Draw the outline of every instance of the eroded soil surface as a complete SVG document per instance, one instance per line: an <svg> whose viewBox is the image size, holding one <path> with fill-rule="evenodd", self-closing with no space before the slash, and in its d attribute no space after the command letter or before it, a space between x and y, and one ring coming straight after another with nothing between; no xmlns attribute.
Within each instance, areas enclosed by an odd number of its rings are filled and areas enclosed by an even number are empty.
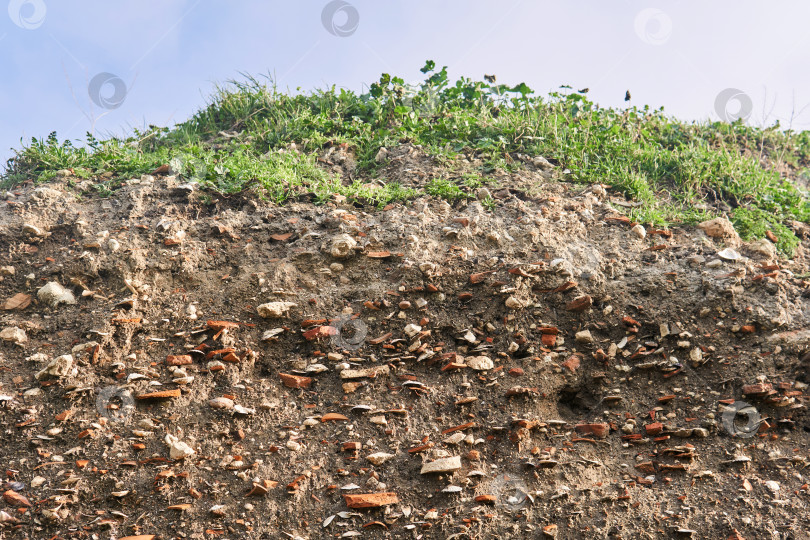
<svg viewBox="0 0 810 540"><path fill-rule="evenodd" d="M528 169L489 188L494 205L423 198L381 209L355 207L339 200L319 206L303 201L279 207L249 195L213 197L171 176L144 176L103 199L63 180L44 186L22 186L0 203L0 378L3 480L1 537L8 538L487 538L807 538L810 525L810 421L806 408L810 342L806 244L793 261L778 260L769 241L747 244L732 236L713 238L694 226L664 230L636 227L613 208L603 187L556 183L541 171ZM403 159L388 175L423 182L433 165Z"/></svg>

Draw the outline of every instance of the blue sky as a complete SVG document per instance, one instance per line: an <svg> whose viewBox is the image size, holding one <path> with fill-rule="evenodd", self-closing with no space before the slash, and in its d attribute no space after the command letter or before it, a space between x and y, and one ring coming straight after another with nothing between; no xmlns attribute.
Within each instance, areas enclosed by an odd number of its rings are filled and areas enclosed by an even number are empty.
<svg viewBox="0 0 810 540"><path fill-rule="evenodd" d="M502 83L525 82L542 95L562 84L590 88L590 97L605 106L624 106L624 91L630 88L635 105L663 106L670 114L686 119L704 120L746 114L748 123L770 125L777 119L798 129L810 129L810 124L810 51L810 4L804 0L771 2L735 0L660 2L637 1L443 0L396 2L388 0L301 0L297 2L185 0L94 1L0 0L9 10L0 10L0 156L4 164L23 140L57 131L60 138L82 139L88 130L101 136L151 124L170 125L184 119L201 107L215 83L241 77L240 73L273 74L279 86L293 91L336 85L360 91L385 71L415 82L426 58L449 67L450 77L495 74Z"/></svg>

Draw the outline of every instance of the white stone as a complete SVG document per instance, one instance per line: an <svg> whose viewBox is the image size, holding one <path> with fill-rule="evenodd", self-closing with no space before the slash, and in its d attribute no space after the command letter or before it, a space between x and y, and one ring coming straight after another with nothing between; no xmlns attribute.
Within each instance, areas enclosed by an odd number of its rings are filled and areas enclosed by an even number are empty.
<svg viewBox="0 0 810 540"><path fill-rule="evenodd" d="M726 260L734 261L738 260L743 257L735 250L731 248L727 248L719 252L718 251L718 256Z"/></svg>
<svg viewBox="0 0 810 540"><path fill-rule="evenodd" d="M260 316L264 318L281 318L287 315L288 311L292 308L297 306L297 303L280 301L278 302L271 302L260 305L257 307L257 311Z"/></svg>
<svg viewBox="0 0 810 540"><path fill-rule="evenodd" d="M353 255L353 251L357 244L357 242L349 235L344 233L333 238L330 251L331 255L336 258L345 258Z"/></svg>
<svg viewBox="0 0 810 540"><path fill-rule="evenodd" d="M368 377L373 378L383 374L387 376L390 372L390 369L388 365L384 365L380 366L377 366L364 369L345 369L340 372L341 379L352 379Z"/></svg>
<svg viewBox="0 0 810 540"><path fill-rule="evenodd" d="M642 239L644 239L646 235L646 231L644 227L642 225L638 224L636 225L630 229L630 232L634 234L637 238Z"/></svg>
<svg viewBox="0 0 810 540"><path fill-rule="evenodd" d="M232 409L234 406L234 401L231 399L223 397L218 397L209 400L208 403L212 408L219 409Z"/></svg>
<svg viewBox="0 0 810 540"><path fill-rule="evenodd" d="M26 357L26 361L33 362L44 362L49 360L49 356L47 354L43 353L36 353L28 357Z"/></svg>
<svg viewBox="0 0 810 540"><path fill-rule="evenodd" d="M384 463L394 457L396 455L383 452L378 452L365 457L368 461L375 465L380 465Z"/></svg>
<svg viewBox="0 0 810 540"><path fill-rule="evenodd" d="M760 239L747 244L746 247L749 251L762 256L768 259L775 259L777 256L776 246L767 239Z"/></svg>
<svg viewBox="0 0 810 540"><path fill-rule="evenodd" d="M0 333L0 340L7 341L11 342L18 345L21 345L27 341L27 336L24 330L20 328L16 327L5 327Z"/></svg>
<svg viewBox="0 0 810 540"><path fill-rule="evenodd" d="M328 371L328 367L322 364L319 364L315 363L317 364L312 364L308 366L307 365L306 372L309 373L320 373Z"/></svg>
<svg viewBox="0 0 810 540"><path fill-rule="evenodd" d="M575 340L579 343L591 343L594 341L592 336L589 330L583 330L575 334Z"/></svg>
<svg viewBox="0 0 810 540"><path fill-rule="evenodd" d="M692 431L692 436L696 437L697 438L707 438L709 434L708 430L704 428L694 428Z"/></svg>
<svg viewBox="0 0 810 540"><path fill-rule="evenodd" d="M40 237L44 237L48 234L43 230L35 225L27 223L23 225L23 232L31 236Z"/></svg>
<svg viewBox="0 0 810 540"><path fill-rule="evenodd" d="M90 341L88 342L80 343L71 348L71 354L80 355L90 350L99 345L97 341ZM34 359L33 357L30 359Z"/></svg>
<svg viewBox="0 0 810 540"><path fill-rule="evenodd" d="M531 158L533 164L537 167L544 169L551 169L555 166L542 156L534 156Z"/></svg>
<svg viewBox="0 0 810 540"><path fill-rule="evenodd" d="M291 439L286 443L286 447L290 450L293 451L297 451L301 449L302 445L296 441L295 441Z"/></svg>
<svg viewBox="0 0 810 540"><path fill-rule="evenodd" d="M505 304L508 308L516 310L526 307L526 304L522 301L518 299L513 296L511 296L506 299Z"/></svg>
<svg viewBox="0 0 810 540"><path fill-rule="evenodd" d="M489 370L494 368L494 364L493 360L488 357L484 356L476 356L474 357L467 357L465 360L467 365L472 369L478 371L484 371Z"/></svg>
<svg viewBox="0 0 810 540"><path fill-rule="evenodd" d="M482 187L478 189L476 193L476 197L479 201L483 201L492 199L492 196L490 190L484 187ZM493 234L497 235L497 233Z"/></svg>
<svg viewBox="0 0 810 540"><path fill-rule="evenodd" d="M252 408L249 408L239 404L235 404L234 407L234 413L247 416L248 415L252 415L256 413L256 410Z"/></svg>
<svg viewBox="0 0 810 540"><path fill-rule="evenodd" d="M465 436L462 432L457 432L444 439L443 443L454 445L459 443L464 440Z"/></svg>
<svg viewBox="0 0 810 540"><path fill-rule="evenodd" d="M443 458L435 460L435 461L423 464L420 474L443 473L453 472L461 469L461 460L460 456L452 456L454 457Z"/></svg>
<svg viewBox="0 0 810 540"><path fill-rule="evenodd" d="M42 380L48 376L63 377L71 373L73 366L73 359L72 355L62 355L50 361L48 365L42 370L36 374L37 380Z"/></svg>
<svg viewBox="0 0 810 540"><path fill-rule="evenodd" d="M74 295L57 282L50 282L38 290L37 295L39 300L53 307L55 307L61 303L68 304L75 304L76 302Z"/></svg>
<svg viewBox="0 0 810 540"><path fill-rule="evenodd" d="M411 338L412 338L416 335L422 330L421 326L420 326L413 324L409 324L404 328L404 332Z"/></svg>
<svg viewBox="0 0 810 540"><path fill-rule="evenodd" d="M698 224L698 227L703 230L706 235L713 238L720 238L732 241L737 246L740 241L739 236L733 225L728 219L719 217Z"/></svg>
<svg viewBox="0 0 810 540"><path fill-rule="evenodd" d="M195 450L189 445L173 435L167 434L164 439L164 440L169 447L170 452L170 457L173 459L182 459L195 454Z"/></svg>

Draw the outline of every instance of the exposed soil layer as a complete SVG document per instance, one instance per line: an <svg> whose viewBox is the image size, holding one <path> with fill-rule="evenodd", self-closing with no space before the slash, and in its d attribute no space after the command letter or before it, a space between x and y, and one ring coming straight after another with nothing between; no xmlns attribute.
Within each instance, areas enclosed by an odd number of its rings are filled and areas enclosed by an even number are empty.
<svg viewBox="0 0 810 540"><path fill-rule="evenodd" d="M319 206L303 201L277 207L247 193L229 198L207 195L171 176L143 176L103 199L61 180L46 186L22 186L0 206L0 384L5 480L0 536L7 538L271 538L659 538L807 538L810 527L810 421L807 410L810 355L806 244L793 261L777 260L771 245L708 237L701 228L637 229L614 209L603 187L555 183L548 173L528 169L489 187L495 206L473 200L453 203L427 197L377 210L337 201ZM388 177L423 183L434 164L394 148Z"/></svg>

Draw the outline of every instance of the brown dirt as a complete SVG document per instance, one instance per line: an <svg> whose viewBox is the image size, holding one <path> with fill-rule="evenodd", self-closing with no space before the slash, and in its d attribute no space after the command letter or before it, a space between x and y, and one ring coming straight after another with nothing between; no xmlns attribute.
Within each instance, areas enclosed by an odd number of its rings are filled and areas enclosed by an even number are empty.
<svg viewBox="0 0 810 540"><path fill-rule="evenodd" d="M794 261L772 261L741 245L742 261L715 263L722 246L694 227L673 228L671 238L651 231L641 240L608 204L602 188L558 184L539 171L525 170L490 188L497 204L491 211L475 201L452 204L428 197L378 210L337 202L319 206L299 201L279 208L249 194L207 201L172 177L142 177L103 199L61 182L18 188L0 209L0 268L0 304L20 293L31 295L31 305L0 311L0 329L20 328L25 342L0 341L1 455L6 473L0 538L117 538L140 534L166 538L317 538L359 536L366 538L635 538L679 537L809 538L810 424L806 410L810 333L804 246ZM438 166L411 149L393 149L386 177L423 183ZM38 289L55 280L74 294L77 303L50 306L36 296ZM443 474L419 474L425 462L459 455L461 469ZM294 302L282 319L263 319L256 308L269 302ZM36 375L54 359L70 353L74 362L58 375ZM333 242L345 233L356 243L342 259L332 256ZM167 435L195 453L172 460ZM378 494L350 499L360 505L388 503L384 508L350 509L343 495ZM379 368L375 378L344 379L349 370ZM392 455L378 466L366 459L377 452ZM138 399L151 392L166 392L164 399Z"/></svg>

